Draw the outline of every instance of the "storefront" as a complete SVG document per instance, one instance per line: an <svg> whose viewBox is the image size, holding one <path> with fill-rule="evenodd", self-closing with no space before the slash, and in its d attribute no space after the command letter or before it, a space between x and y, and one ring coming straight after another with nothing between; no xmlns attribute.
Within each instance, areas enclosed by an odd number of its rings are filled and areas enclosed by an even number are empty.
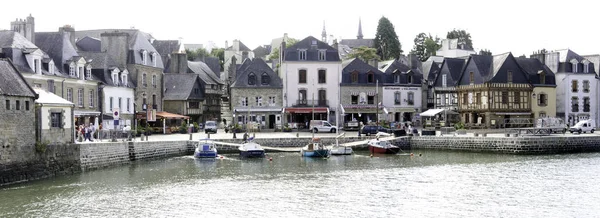
<svg viewBox="0 0 600 218"><path fill-rule="evenodd" d="M305 107L299 108L292 107L284 109L284 114L287 122L291 128L306 128L306 124L311 120L328 120L329 108L325 107Z"/></svg>

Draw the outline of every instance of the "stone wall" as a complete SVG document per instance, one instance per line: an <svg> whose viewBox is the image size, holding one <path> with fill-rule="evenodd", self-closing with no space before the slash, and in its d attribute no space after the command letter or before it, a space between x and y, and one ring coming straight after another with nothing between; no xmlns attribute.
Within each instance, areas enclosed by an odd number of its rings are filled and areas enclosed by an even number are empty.
<svg viewBox="0 0 600 218"><path fill-rule="evenodd" d="M102 168L116 165L125 164L129 164L129 147L127 142L120 142L112 143L106 142L108 143L96 143L78 144L81 148L81 153L80 157L81 163L81 168L84 172L86 170Z"/></svg>
<svg viewBox="0 0 600 218"><path fill-rule="evenodd" d="M23 97L19 97L0 95L0 124L0 165L5 164L12 164L20 162L27 162L31 160L35 160L35 148L34 146L36 142L35 137L35 112L34 98ZM17 100L19 103L19 109L17 110L16 105ZM8 100L9 105L10 103L8 110L6 104ZM26 108L27 103L30 108Z"/></svg>
<svg viewBox="0 0 600 218"><path fill-rule="evenodd" d="M270 147L302 147L310 142L310 138L258 138L253 141L263 146ZM374 139L375 137L347 137L339 139L339 144L349 143L363 140ZM394 140L392 143L403 148L410 148L410 141L408 137L404 137ZM234 153L238 152L237 148L230 146L217 146L219 153ZM335 138L321 138L321 142L326 145L331 145L335 144ZM243 142L242 139L220 139L219 142L234 143L240 144ZM354 146L353 148L356 150L367 150L366 142L364 145Z"/></svg>
<svg viewBox="0 0 600 218"><path fill-rule="evenodd" d="M131 160L138 160L152 158L173 156L176 155L184 155L193 153L193 144L189 141L152 141L150 142L145 141L141 142L129 142L129 154Z"/></svg>
<svg viewBox="0 0 600 218"><path fill-rule="evenodd" d="M561 153L579 152L600 151L600 136L567 136L523 137L432 137L411 137L410 142L411 148L420 149L460 150L460 151L483 152L508 153L515 154L538 154Z"/></svg>

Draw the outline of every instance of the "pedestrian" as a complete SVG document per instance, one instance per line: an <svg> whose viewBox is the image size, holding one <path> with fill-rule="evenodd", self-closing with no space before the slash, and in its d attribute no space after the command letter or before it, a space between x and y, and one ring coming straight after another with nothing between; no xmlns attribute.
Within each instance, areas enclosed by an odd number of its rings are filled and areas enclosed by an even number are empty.
<svg viewBox="0 0 600 218"><path fill-rule="evenodd" d="M90 130L90 141L94 141L95 137L96 130L95 125L91 125L90 128L91 132Z"/></svg>
<svg viewBox="0 0 600 218"><path fill-rule="evenodd" d="M88 125L86 124L84 128L84 142L88 140L90 140L91 142L90 135L90 129Z"/></svg>

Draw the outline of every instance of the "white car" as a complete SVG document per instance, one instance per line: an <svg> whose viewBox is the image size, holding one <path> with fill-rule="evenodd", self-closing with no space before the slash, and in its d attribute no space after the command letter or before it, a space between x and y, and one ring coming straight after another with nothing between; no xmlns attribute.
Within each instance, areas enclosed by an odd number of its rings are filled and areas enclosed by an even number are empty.
<svg viewBox="0 0 600 218"><path fill-rule="evenodd" d="M588 132L593 133L594 133L595 129L595 122L592 120L583 120L581 121L580 121L570 128L569 131L572 133L576 132L580 134L583 132L584 133Z"/></svg>
<svg viewBox="0 0 600 218"><path fill-rule="evenodd" d="M326 121L322 121L312 120L311 123L311 128L314 133L323 132L328 132L333 133L337 132L337 127L333 125Z"/></svg>

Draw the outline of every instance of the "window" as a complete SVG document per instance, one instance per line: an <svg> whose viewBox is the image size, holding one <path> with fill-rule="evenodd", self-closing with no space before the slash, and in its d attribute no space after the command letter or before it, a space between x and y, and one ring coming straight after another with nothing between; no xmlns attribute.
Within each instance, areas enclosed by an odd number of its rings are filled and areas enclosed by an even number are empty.
<svg viewBox="0 0 600 218"><path fill-rule="evenodd" d="M546 112L542 112L544 111L540 112L539 111L539 116L540 118L547 117Z"/></svg>
<svg viewBox="0 0 600 218"><path fill-rule="evenodd" d="M127 74L123 74L122 76L122 80L121 83L125 86L127 86L128 83Z"/></svg>
<svg viewBox="0 0 600 218"><path fill-rule="evenodd" d="M262 96L258 96L256 97L255 98L256 102L256 106L261 107L262 107Z"/></svg>
<svg viewBox="0 0 600 218"><path fill-rule="evenodd" d="M476 93L476 95L475 104L480 105L481 103L481 93L477 92L479 93Z"/></svg>
<svg viewBox="0 0 600 218"><path fill-rule="evenodd" d="M147 63L148 54L146 50L142 50L142 62L145 66Z"/></svg>
<svg viewBox="0 0 600 218"><path fill-rule="evenodd" d="M318 70L318 82L319 84L323 84L326 83L326 70Z"/></svg>
<svg viewBox="0 0 600 218"><path fill-rule="evenodd" d="M147 87L147 77L146 73L143 73L142 76L142 83L144 87Z"/></svg>
<svg viewBox="0 0 600 218"><path fill-rule="evenodd" d="M470 75L469 79L471 80L469 80L472 85L474 82L474 72L470 72L469 75Z"/></svg>
<svg viewBox="0 0 600 218"><path fill-rule="evenodd" d="M572 97L571 101L572 107L572 112L579 112L578 97Z"/></svg>
<svg viewBox="0 0 600 218"><path fill-rule="evenodd" d="M446 99L447 95L445 94L438 94L439 98L439 103L437 104L442 105L446 105L446 101L447 103Z"/></svg>
<svg viewBox="0 0 600 218"><path fill-rule="evenodd" d="M113 97L110 97L109 100L109 110L112 111L113 111L114 106L113 101Z"/></svg>
<svg viewBox="0 0 600 218"><path fill-rule="evenodd" d="M367 103L370 104L374 104L374 96L367 96Z"/></svg>
<svg viewBox="0 0 600 218"><path fill-rule="evenodd" d="M401 103L401 92L398 92L398 91L394 93L394 104L396 105L400 105Z"/></svg>
<svg viewBox="0 0 600 218"><path fill-rule="evenodd" d="M28 112L30 110L30 106L29 101L25 101L25 107Z"/></svg>
<svg viewBox="0 0 600 218"><path fill-rule="evenodd" d="M463 104L466 104L464 105L468 104L468 93L464 93L463 95L463 99L462 100Z"/></svg>
<svg viewBox="0 0 600 218"><path fill-rule="evenodd" d="M393 75L394 79L394 83L398 84L399 82L400 84L400 73L397 69L396 71L394 71Z"/></svg>
<svg viewBox="0 0 600 218"><path fill-rule="evenodd" d="M572 80L572 92L578 92L578 81L576 80Z"/></svg>
<svg viewBox="0 0 600 218"><path fill-rule="evenodd" d="M154 67L157 67L157 54L158 53L154 52L152 54L152 62Z"/></svg>
<svg viewBox="0 0 600 218"><path fill-rule="evenodd" d="M79 89L78 92L78 105L79 107L83 107L84 106L83 101L83 89Z"/></svg>
<svg viewBox="0 0 600 218"><path fill-rule="evenodd" d="M16 110L20 110L20 101L18 100L16 100L16 108L15 106Z"/></svg>
<svg viewBox="0 0 600 218"><path fill-rule="evenodd" d="M299 70L299 83L302 84L306 84L307 82L307 74L306 70Z"/></svg>
<svg viewBox="0 0 600 218"><path fill-rule="evenodd" d="M414 94L413 92L409 92L407 96L408 96L408 100L407 101L408 105L414 105Z"/></svg>
<svg viewBox="0 0 600 218"><path fill-rule="evenodd" d="M89 90L89 106L90 108L94 107L94 90Z"/></svg>
<svg viewBox="0 0 600 218"><path fill-rule="evenodd" d="M6 106L6 110L10 110L10 100L6 100L5 102Z"/></svg>
<svg viewBox="0 0 600 218"><path fill-rule="evenodd" d="M521 100L520 102L521 99L520 98L520 92L514 92L514 103L516 104L520 104Z"/></svg>
<svg viewBox="0 0 600 218"><path fill-rule="evenodd" d="M447 76L448 75L444 74L442 76L442 87L445 87L443 88L447 87Z"/></svg>
<svg viewBox="0 0 600 218"><path fill-rule="evenodd" d="M152 95L153 109L159 109L157 107L156 94L154 94Z"/></svg>
<svg viewBox="0 0 600 218"><path fill-rule="evenodd" d="M538 100L538 106L543 106L541 107L547 106L548 99L548 95L544 93L540 93L538 96L537 102Z"/></svg>
<svg viewBox="0 0 600 218"><path fill-rule="evenodd" d="M120 96L118 99L118 104L119 112L122 111L123 107L122 106L122 99Z"/></svg>
<svg viewBox="0 0 600 218"><path fill-rule="evenodd" d="M199 93L199 88L194 88L194 94L199 94L200 92Z"/></svg>
<svg viewBox="0 0 600 218"><path fill-rule="evenodd" d="M583 83L583 92L585 93L589 93L590 89L589 81L588 80L584 80Z"/></svg>
<svg viewBox="0 0 600 218"><path fill-rule="evenodd" d="M261 84L264 85L269 85L270 81L270 78L268 74L267 73L263 73L261 77Z"/></svg>
<svg viewBox="0 0 600 218"><path fill-rule="evenodd" d="M42 88L42 85L38 83L34 83L33 86L35 88ZM51 91L49 90L48 90L49 92ZM49 79L48 81L50 81ZM49 86L48 88L50 88Z"/></svg>
<svg viewBox="0 0 600 218"><path fill-rule="evenodd" d="M88 65L86 71L85 78L87 79L91 79L91 66Z"/></svg>
<svg viewBox="0 0 600 218"><path fill-rule="evenodd" d="M113 76L112 80L113 78L113 83L118 86L119 82L118 79L118 75L115 73L113 73L112 78Z"/></svg>
<svg viewBox="0 0 600 218"><path fill-rule="evenodd" d="M512 71L508 71L507 74L507 83L512 83L513 81L513 76Z"/></svg>
<svg viewBox="0 0 600 218"><path fill-rule="evenodd" d="M127 97L127 102L125 103L127 103L126 107L128 112L130 111L130 103L131 105L130 100L132 99L128 98Z"/></svg>
<svg viewBox="0 0 600 218"><path fill-rule="evenodd" d="M67 91L67 100L71 102L73 102L73 90L72 88L68 88Z"/></svg>
<svg viewBox="0 0 600 218"><path fill-rule="evenodd" d="M577 70L577 66L578 64L576 60L573 60L571 63L572 68L572 72L577 72L578 68Z"/></svg>
<svg viewBox="0 0 600 218"><path fill-rule="evenodd" d="M351 95L351 104L358 104L358 95Z"/></svg>
<svg viewBox="0 0 600 218"><path fill-rule="evenodd" d="M584 97L583 100L583 112L590 112L590 98L588 97Z"/></svg>
<svg viewBox="0 0 600 218"><path fill-rule="evenodd" d="M351 82L354 83L358 83L358 73L359 72L355 71L351 73Z"/></svg>
<svg viewBox="0 0 600 218"><path fill-rule="evenodd" d="M196 109L200 108L199 104L200 106L199 102L189 102L189 108Z"/></svg>
<svg viewBox="0 0 600 218"><path fill-rule="evenodd" d="M246 97L241 97L240 105L244 107L247 107L248 105L248 98Z"/></svg>
<svg viewBox="0 0 600 218"><path fill-rule="evenodd" d="M62 128L62 118L61 120L62 114L60 113L53 112L52 114L51 112L51 127L54 128Z"/></svg>
<svg viewBox="0 0 600 218"><path fill-rule="evenodd" d="M41 71L39 65L39 59L34 59L34 69L33 69L35 73L40 74Z"/></svg>
<svg viewBox="0 0 600 218"><path fill-rule="evenodd" d="M75 67L72 63L69 67L69 75L73 77L75 76Z"/></svg>
<svg viewBox="0 0 600 218"><path fill-rule="evenodd" d="M248 76L248 85L256 85L256 75L254 73L250 73Z"/></svg>
<svg viewBox="0 0 600 218"><path fill-rule="evenodd" d="M152 75L152 85L155 89L157 86L157 76L156 75Z"/></svg>
<svg viewBox="0 0 600 218"><path fill-rule="evenodd" d="M47 88L48 92L52 92L53 93L55 92L54 85L54 80L50 79L51 80L47 80L48 88L48 90ZM41 83L39 87L41 88Z"/></svg>
<svg viewBox="0 0 600 218"><path fill-rule="evenodd" d="M319 100L318 105L320 106L324 106L328 105L327 102L326 90L322 89L320 90L318 90L318 102Z"/></svg>
<svg viewBox="0 0 600 218"><path fill-rule="evenodd" d="M299 60L306 60L306 50L299 50Z"/></svg>
<svg viewBox="0 0 600 218"><path fill-rule="evenodd" d="M54 67L55 67L53 62L51 61L49 64L48 70L50 74L54 74Z"/></svg>
<svg viewBox="0 0 600 218"><path fill-rule="evenodd" d="M589 73L589 63L584 63L584 73Z"/></svg>
<svg viewBox="0 0 600 218"><path fill-rule="evenodd" d="M543 72L539 74L540 84L545 84L546 82L546 76L545 72Z"/></svg>
<svg viewBox="0 0 600 218"><path fill-rule="evenodd" d="M508 100L509 96L508 95L508 91L504 91L502 92L501 93L501 98L502 104L508 104Z"/></svg>
<svg viewBox="0 0 600 218"><path fill-rule="evenodd" d="M369 83L374 83L375 81L374 73L373 72L369 72L368 74L367 81Z"/></svg>
<svg viewBox="0 0 600 218"><path fill-rule="evenodd" d="M269 99L269 106L275 106L276 102L275 100L275 96L270 96Z"/></svg>
<svg viewBox="0 0 600 218"><path fill-rule="evenodd" d="M301 90L299 90L298 103L299 105L303 105L307 104L307 91L303 89Z"/></svg>
<svg viewBox="0 0 600 218"><path fill-rule="evenodd" d="M322 61L326 60L326 50L319 50L318 53L318 60Z"/></svg>
<svg viewBox="0 0 600 218"><path fill-rule="evenodd" d="M412 74L413 73L409 74L407 78L407 82L408 84L412 84L413 82L413 78Z"/></svg>

